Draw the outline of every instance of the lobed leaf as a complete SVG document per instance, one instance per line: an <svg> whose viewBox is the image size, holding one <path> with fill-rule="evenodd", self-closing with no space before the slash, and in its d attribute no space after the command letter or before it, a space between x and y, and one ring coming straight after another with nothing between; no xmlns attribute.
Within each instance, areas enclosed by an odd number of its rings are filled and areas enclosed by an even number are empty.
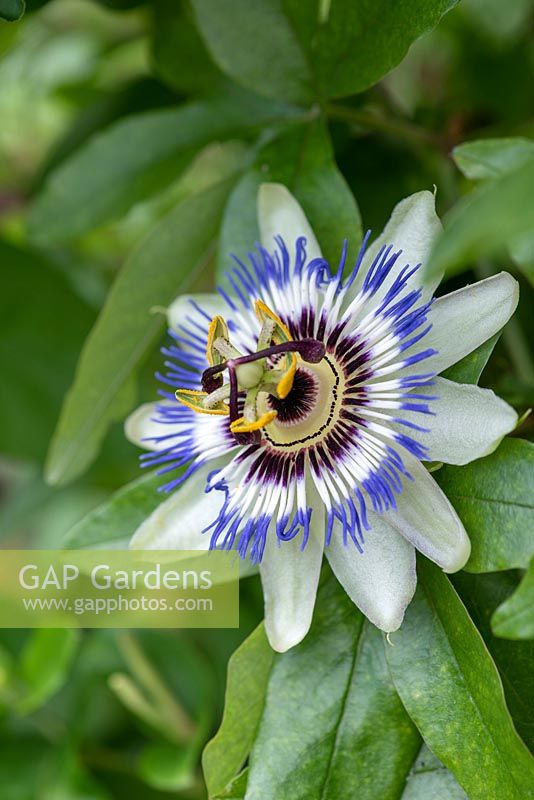
<svg viewBox="0 0 534 800"><path fill-rule="evenodd" d="M513 171L534 155L534 140L518 137L506 137L508 138L475 140L461 144L454 148L452 155L456 164L466 177L472 180L478 180L495 178Z"/></svg>
<svg viewBox="0 0 534 800"><path fill-rule="evenodd" d="M246 799L253 800L269 797L278 800L352 800L357 797L361 800L392 800L398 798L420 746L419 737L403 709L388 673L380 634L357 610L334 578L330 577L320 588L314 620L310 633L299 646L276 658L270 676L263 715L250 757Z"/></svg>
<svg viewBox="0 0 534 800"><path fill-rule="evenodd" d="M76 654L79 641L79 631L72 629L51 629L44 628L33 631L21 654L20 675L23 681L24 691L17 704L19 709L22 713L28 713L43 705L61 686L67 679L71 665Z"/></svg>
<svg viewBox="0 0 534 800"><path fill-rule="evenodd" d="M534 157L531 157L518 168L487 183L460 200L444 218L444 230L434 246L426 269L430 276L444 271L449 275L457 274L468 264L483 256L493 253L500 247L512 244L518 237L534 229L534 206L531 201L534 178Z"/></svg>
<svg viewBox="0 0 534 800"><path fill-rule="evenodd" d="M128 391L135 369L163 331L165 320L161 314L154 313L154 308L168 305L180 293L186 290L195 274L202 268L218 229L221 215L233 179L227 179L185 199L162 219L132 254L117 277L101 313L86 342L79 361L75 379L66 399L47 459L46 478L51 484L63 484L77 476L90 464L111 421L123 416L131 409L134 399Z"/></svg>
<svg viewBox="0 0 534 800"><path fill-rule="evenodd" d="M491 179L504 175L517 169L534 156L534 140L518 137L506 137L508 138L479 140L462 144L453 149L453 157L457 165L466 176L472 180ZM511 255L513 259L530 282L534 285L534 229L530 229L514 238L509 247Z"/></svg>
<svg viewBox="0 0 534 800"><path fill-rule="evenodd" d="M295 125L284 131L260 150L251 169L246 173L232 191L224 214L219 247L218 272L219 276L230 266L229 255L234 253L243 259L259 238L256 209L258 185L263 182L280 182L287 186L301 204L319 241L324 256L335 268L339 260L344 240L348 240L349 246L347 264L354 263L361 241L361 219L356 201L336 164L327 129L322 120L314 120L308 123ZM295 244L287 242L289 248Z"/></svg>
<svg viewBox="0 0 534 800"><path fill-rule="evenodd" d="M534 462L534 445L524 440L516 439L505 439L494 453L460 468L446 465L436 475L436 479L449 498L463 522L471 541L472 551L465 569L471 572L484 572L527 567L534 552Z"/></svg>
<svg viewBox="0 0 534 800"><path fill-rule="evenodd" d="M105 549L127 547L130 539L137 528L164 499L157 491L162 482L161 476L150 473L122 487L102 504L87 514L68 531L62 546L67 549L98 547Z"/></svg>
<svg viewBox="0 0 534 800"><path fill-rule="evenodd" d="M462 571L451 577L452 582L466 606L471 617L482 636L500 673L505 693L506 702L517 730L530 751L534 753L534 672L532 668L534 657L534 640L513 641L495 636L491 627L492 616L498 606L511 596L517 587L518 581L516 573L512 571L474 575Z"/></svg>
<svg viewBox="0 0 534 800"><path fill-rule="evenodd" d="M295 113L294 109L275 103L265 101L247 92L228 89L224 95L183 105L178 108L144 112L116 122L103 132L93 137L53 172L35 201L29 216L29 236L41 244L50 244L70 239L120 216L137 202L177 177L200 149L215 140L229 139L241 133L251 133L275 120L280 120Z"/></svg>
<svg viewBox="0 0 534 800"><path fill-rule="evenodd" d="M405 707L428 745L464 788L470 800L485 800L489 797L497 797L501 800L521 800L534 796L534 762L514 728L504 701L502 685L494 664L478 632L446 576L436 566L421 560L419 567L419 586L414 599L408 609L402 628L392 636L392 647L386 645L386 656L396 688Z"/></svg>
<svg viewBox="0 0 534 800"><path fill-rule="evenodd" d="M213 88L218 82L222 86L224 78L211 59L188 11L174 0L154 0L153 5L153 24L152 53L155 72L175 89L188 94L213 92Z"/></svg>
<svg viewBox="0 0 534 800"><path fill-rule="evenodd" d="M456 4L455 0L414 0L402 3L392 3L387 0L376 0L372 3L358 3L342 0L326 4L311 0L233 0L231 25L228 18L228 8L217 0L193 0L193 6L200 31L215 61L223 71L242 84L270 97L281 97L295 102L306 103L330 97L339 97L363 91L378 81L401 60L414 40L437 25L442 16Z"/></svg>
<svg viewBox="0 0 534 800"><path fill-rule="evenodd" d="M256 733L263 709L265 693L273 661L274 653L269 646L262 623L239 647L229 660L224 716L218 732L215 736L205 747L202 758L203 772L210 796L235 797L236 784L243 785L243 779L239 776L234 779L246 760Z"/></svg>
<svg viewBox="0 0 534 800"><path fill-rule="evenodd" d="M33 251L18 248L0 240L0 263L2 270L2 290L0 294L0 369L2 376L2 391L0 395L0 448L4 454L42 461L60 409L62 401L73 375L79 351L95 317L94 311L76 293L66 277L45 257Z"/></svg>

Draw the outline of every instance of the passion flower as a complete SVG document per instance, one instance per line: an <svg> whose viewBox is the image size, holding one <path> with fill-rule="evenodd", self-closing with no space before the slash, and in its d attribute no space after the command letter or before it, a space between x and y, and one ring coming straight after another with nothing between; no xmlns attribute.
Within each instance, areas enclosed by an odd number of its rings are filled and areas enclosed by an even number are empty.
<svg viewBox="0 0 534 800"><path fill-rule="evenodd" d="M259 565L265 599L267 632L273 647L282 652L300 641L309 629L324 550L335 574L357 606L383 631L396 631L416 588L415 547L450 573L461 568L469 557L470 543L460 519L422 461L462 464L491 452L516 423L516 413L490 391L436 377L501 329L517 305L517 283L505 272L434 301L435 284L425 280L424 264L440 225L430 191L416 194L398 204L383 234L368 248L366 236L355 265L348 265L346 244L336 269L332 272L298 203L282 185L264 183L259 192L258 212L262 243L243 261L236 259L219 294L178 299L169 310L171 345L165 349L162 402L143 406L129 418L125 429L130 439L151 451L142 457L144 466L155 466L167 480L162 489L173 494L138 528L131 545L135 547L166 549L224 548Z"/></svg>

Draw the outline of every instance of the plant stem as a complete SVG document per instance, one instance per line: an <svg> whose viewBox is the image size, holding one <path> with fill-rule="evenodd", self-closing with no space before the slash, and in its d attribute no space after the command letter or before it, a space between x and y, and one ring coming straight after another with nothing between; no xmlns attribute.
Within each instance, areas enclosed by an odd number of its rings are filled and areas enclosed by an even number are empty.
<svg viewBox="0 0 534 800"><path fill-rule="evenodd" d="M337 104L327 103L324 110L330 118L346 121L369 129L391 134L411 143L420 145L422 143L444 150L444 144L438 135L409 122L392 117L385 117L378 111L368 108L355 108Z"/></svg>

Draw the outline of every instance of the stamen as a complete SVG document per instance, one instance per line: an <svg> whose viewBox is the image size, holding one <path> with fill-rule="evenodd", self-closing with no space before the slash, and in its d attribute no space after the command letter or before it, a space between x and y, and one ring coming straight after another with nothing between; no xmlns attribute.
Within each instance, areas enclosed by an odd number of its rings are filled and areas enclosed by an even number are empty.
<svg viewBox="0 0 534 800"><path fill-rule="evenodd" d="M288 327L263 303L259 300L255 304L256 313L262 323L256 352L243 355L231 344L227 324L221 316L215 316L209 324L206 354L209 366L202 374L202 391L178 389L175 394L177 400L198 413L230 415L230 430L240 444L255 444L261 441L260 430L276 418L278 411L270 410L257 417L256 402L258 392L265 392L276 396L281 400L285 399L292 390L298 363L297 354L307 363L318 363L325 357L326 347L321 341L311 338L304 338L298 341L292 340ZM247 392L242 417L239 413L239 394L242 390ZM280 368L279 360L269 364L268 360L278 356L285 356L285 368ZM224 385L223 372L228 372L228 384Z"/></svg>
<svg viewBox="0 0 534 800"><path fill-rule="evenodd" d="M277 411L271 411L264 414L256 420L252 422L248 422L243 416L231 423L230 430L234 433L244 433L259 430L275 419L277 415Z"/></svg>
<svg viewBox="0 0 534 800"><path fill-rule="evenodd" d="M220 401L216 404L205 405L205 401L209 396L206 392L202 391L183 389L178 389L175 393L176 399L184 405L198 413L217 415L229 415L228 407L224 402Z"/></svg>
<svg viewBox="0 0 534 800"><path fill-rule="evenodd" d="M277 343L290 340L292 338L289 330L285 324L280 319L267 305L260 300L256 300L254 306L255 313L262 324L262 328L269 322L273 323L272 339Z"/></svg>
<svg viewBox="0 0 534 800"><path fill-rule="evenodd" d="M231 366L235 369L238 365L249 363L279 354L298 353L307 363L319 363L324 357L326 353L326 349L324 343L312 338L305 338L298 341L288 341L268 347L262 350L223 362L219 365L207 368L202 375L202 386L215 375L227 369Z"/></svg>
<svg viewBox="0 0 534 800"><path fill-rule="evenodd" d="M279 399L285 399L292 389L297 367L297 358L295 353L293 353L291 359L291 364L288 370L284 374L278 383L276 388Z"/></svg>

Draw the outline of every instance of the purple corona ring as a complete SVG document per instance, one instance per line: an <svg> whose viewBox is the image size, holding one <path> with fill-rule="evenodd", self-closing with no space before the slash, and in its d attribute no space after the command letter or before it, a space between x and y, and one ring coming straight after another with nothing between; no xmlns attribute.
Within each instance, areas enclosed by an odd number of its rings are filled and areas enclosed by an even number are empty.
<svg viewBox="0 0 534 800"><path fill-rule="evenodd" d="M335 270L331 270L300 207L283 186L268 183L260 189L258 213L262 241L243 261L235 257L216 296L179 298L169 311L171 344L164 349L165 371L160 375L162 402L138 410L127 423L128 437L151 451L142 456L143 466L157 468L163 491L173 494L136 532L133 547L232 549L251 565L259 564L266 601L267 632L275 649L283 650L299 641L309 627L323 550L340 582L363 612L384 631L396 630L415 588L415 547L449 572L463 567L471 550L463 525L422 462L463 463L489 453L516 422L515 412L488 391L451 382L437 376L500 329L518 301L515 281L503 274L434 302L435 283L427 281L424 262L439 226L430 192L422 192L400 203L382 236L368 247L368 234L354 263L348 263L346 242ZM180 531L180 516L188 532Z"/></svg>
<svg viewBox="0 0 534 800"><path fill-rule="evenodd" d="M273 254L259 246L246 265L240 260L226 276L234 294L219 290L226 306L223 315L212 318L194 301L178 331L170 331L175 343L165 350L167 372L160 378L170 389L164 393L170 404L160 406L162 450L142 456L145 465L158 466L163 476L188 463L189 470L171 479L163 488L169 492L206 461L206 442L217 448L216 454L234 453L226 466L210 473L205 491L224 491L226 502L209 529L210 547L236 548L242 557L261 562L269 529L282 542L298 537L302 549L307 545L314 511L307 497L307 482L312 481L326 508L326 546L330 545L335 518L340 524L336 535L363 551L365 529L369 529L367 505L377 512L396 507L395 496L403 490L403 477L413 480L402 458L406 450L420 460L428 456L427 448L409 435L409 431L426 431L417 420L431 413L432 395L415 393L413 389L432 386L434 375L419 368L435 350L424 347L431 301L421 302L422 291L408 286L420 265L405 265L386 286L386 279L403 254L390 244L381 247L353 297L348 294L358 276L366 244L345 280L346 245L334 276L323 258L308 259L304 236L289 246L279 237Z"/></svg>

